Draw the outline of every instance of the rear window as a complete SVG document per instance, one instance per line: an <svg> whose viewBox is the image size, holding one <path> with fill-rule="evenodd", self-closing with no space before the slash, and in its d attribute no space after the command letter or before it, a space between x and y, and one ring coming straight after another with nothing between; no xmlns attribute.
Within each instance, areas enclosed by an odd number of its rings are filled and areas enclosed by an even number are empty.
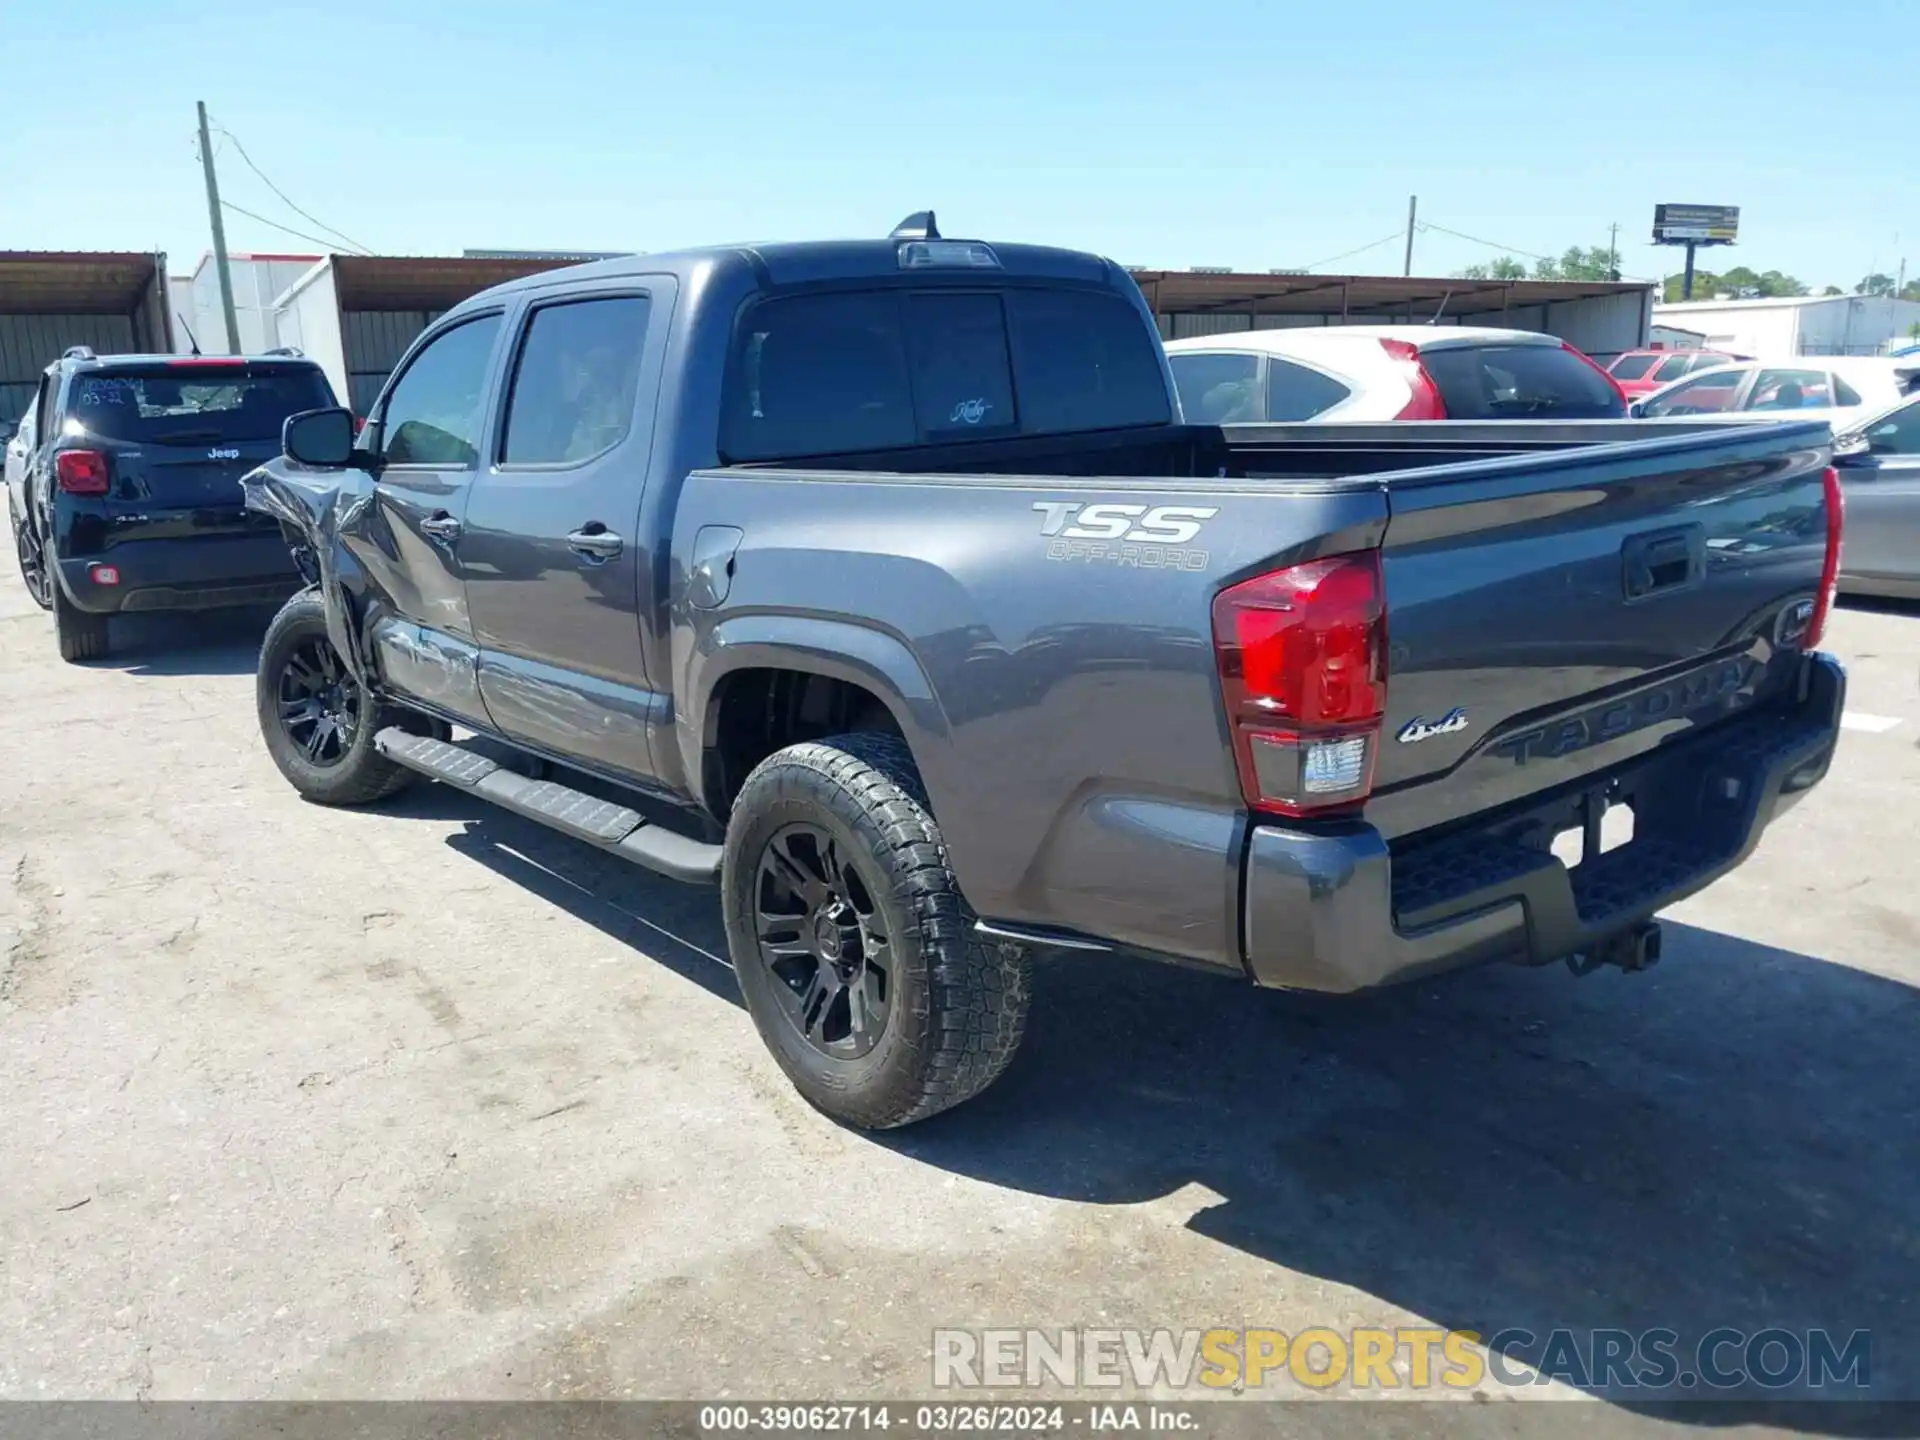
<svg viewBox="0 0 1920 1440"><path fill-rule="evenodd" d="M1259 358L1249 354L1182 352L1168 356L1184 417L1190 422L1216 425L1255 422L1265 419L1258 388Z"/></svg>
<svg viewBox="0 0 1920 1440"><path fill-rule="evenodd" d="M71 383L66 407L68 419L101 439L125 442L194 445L227 442L278 440L284 419L297 412L333 406L334 399L321 371L312 365L248 371L165 365L136 370L82 373Z"/></svg>
<svg viewBox="0 0 1920 1440"><path fill-rule="evenodd" d="M1688 356L1675 356L1664 360L1652 376L1655 381L1664 382L1675 380L1688 373L1690 368L1696 368Z"/></svg>
<svg viewBox="0 0 1920 1440"><path fill-rule="evenodd" d="M1115 295L1065 291L889 291L803 294L761 301L749 312L736 337L720 448L729 461L781 459L1011 435L1040 435L1169 423L1172 410L1153 337L1134 307Z"/></svg>
<svg viewBox="0 0 1920 1440"><path fill-rule="evenodd" d="M1659 357L1641 354L1623 356L1614 363L1610 373L1620 380L1637 380L1645 376Z"/></svg>
<svg viewBox="0 0 1920 1440"><path fill-rule="evenodd" d="M1534 344L1495 345L1424 348L1419 359L1438 387L1450 419L1545 418L1617 418L1625 415L1624 402L1604 375L1580 357L1556 345Z"/></svg>

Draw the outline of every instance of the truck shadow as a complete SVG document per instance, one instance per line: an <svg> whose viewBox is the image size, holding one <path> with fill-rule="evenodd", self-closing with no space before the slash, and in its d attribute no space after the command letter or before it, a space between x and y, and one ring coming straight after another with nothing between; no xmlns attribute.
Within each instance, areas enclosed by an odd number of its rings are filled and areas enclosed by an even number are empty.
<svg viewBox="0 0 1920 1440"><path fill-rule="evenodd" d="M132 675L167 677L255 674L261 642L277 607L267 606L192 612L152 612L115 617L111 627L110 649L103 658L87 663L86 668L122 671Z"/></svg>
<svg viewBox="0 0 1920 1440"><path fill-rule="evenodd" d="M1429 1322L1499 1338L1514 1375L1539 1362L1551 1331L1673 1329L1682 1371L1709 1330L1827 1329L1841 1349L1854 1331L1868 1331L1872 1399L1920 1399L1915 1299L1920 1289L1920 992L1887 978L1670 921L1665 963L1645 976L1495 969L1355 1000L1277 994L1141 961L1061 955L1038 962L1033 1023L1021 1055L999 1085L961 1110L870 1141L946 1171L1050 1198L1125 1206L1189 1192L1193 1231L1293 1271L1358 1289ZM656 878L505 813L474 814L458 796L449 812L469 821L449 845L737 1005L715 895ZM1790 1403L1819 1391L1734 1389L1706 1404L1669 1404L1704 1391L1667 1389L1655 1398L1575 1370L1556 1377L1626 1408L1705 1425L1764 1423L1828 1434L1914 1433L1920 1414L1852 1405Z"/></svg>

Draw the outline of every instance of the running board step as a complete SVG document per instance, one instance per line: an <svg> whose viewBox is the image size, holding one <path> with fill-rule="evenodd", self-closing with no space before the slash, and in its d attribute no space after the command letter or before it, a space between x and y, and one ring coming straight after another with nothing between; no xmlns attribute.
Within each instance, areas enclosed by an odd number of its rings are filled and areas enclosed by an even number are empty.
<svg viewBox="0 0 1920 1440"><path fill-rule="evenodd" d="M427 777L459 787L509 810L651 870L688 883L713 883L720 870L722 846L697 841L646 821L637 811L551 781L528 778L460 745L390 727L373 737L378 753Z"/></svg>

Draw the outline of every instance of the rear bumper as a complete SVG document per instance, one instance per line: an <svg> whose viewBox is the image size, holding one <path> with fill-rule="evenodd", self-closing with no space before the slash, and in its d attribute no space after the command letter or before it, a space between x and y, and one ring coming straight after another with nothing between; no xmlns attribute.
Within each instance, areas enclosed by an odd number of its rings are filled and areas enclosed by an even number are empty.
<svg viewBox="0 0 1920 1440"><path fill-rule="evenodd" d="M62 587L76 608L102 614L159 610L188 610L271 603L285 599L303 583L284 538L270 530L257 535L234 535L132 542L114 545L100 554L58 561ZM94 573L103 565L118 571L118 584L100 584Z"/></svg>
<svg viewBox="0 0 1920 1440"><path fill-rule="evenodd" d="M1358 991L1493 960L1543 964L1592 949L1714 881L1746 859L1765 828L1823 778L1833 756L1845 694L1845 671L1831 656L1817 655L1809 660L1792 707L1746 715L1558 792L1487 814L1436 839L1392 844L1362 821L1309 832L1257 825L1251 833L1245 878L1242 934L1249 970L1261 985L1332 992ZM1633 841L1568 870L1548 849L1555 834L1580 825L1590 801L1600 793L1634 807Z"/></svg>

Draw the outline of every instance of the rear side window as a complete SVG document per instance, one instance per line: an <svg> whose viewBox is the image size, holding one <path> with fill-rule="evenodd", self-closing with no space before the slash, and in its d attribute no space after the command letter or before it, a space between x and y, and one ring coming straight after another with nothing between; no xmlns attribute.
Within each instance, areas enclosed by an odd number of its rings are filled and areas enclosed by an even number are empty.
<svg viewBox="0 0 1920 1440"><path fill-rule="evenodd" d="M1689 374L1724 366L1729 363L1728 357L1717 354L1702 354L1694 357Z"/></svg>
<svg viewBox="0 0 1920 1440"><path fill-rule="evenodd" d="M1627 355L1616 360L1610 372L1617 380L1637 380L1645 376L1659 356L1643 355Z"/></svg>
<svg viewBox="0 0 1920 1440"><path fill-rule="evenodd" d="M1313 418L1345 400L1351 393L1348 386L1314 369L1275 357L1269 360L1266 418L1271 421L1301 421Z"/></svg>
<svg viewBox="0 0 1920 1440"><path fill-rule="evenodd" d="M1185 419L1191 423L1214 425L1257 422L1266 418L1261 404L1258 384L1259 358L1253 355L1217 353L1176 353L1168 357Z"/></svg>
<svg viewBox="0 0 1920 1440"><path fill-rule="evenodd" d="M1116 296L1068 292L895 291L803 294L762 301L749 312L736 337L723 423L722 453L734 461L793 458L1017 434L1051 434L1168 422L1172 414L1153 336L1134 309Z"/></svg>
<svg viewBox="0 0 1920 1440"><path fill-rule="evenodd" d="M1834 389L1834 403L1839 406L1857 406L1864 403L1861 395L1841 377L1837 375L1833 376Z"/></svg>
<svg viewBox="0 0 1920 1440"><path fill-rule="evenodd" d="M1829 406L1831 402L1827 371L1768 368L1760 371L1744 408L1751 411L1780 411Z"/></svg>
<svg viewBox="0 0 1920 1440"><path fill-rule="evenodd" d="M1688 356L1673 356L1663 361L1651 377L1657 382L1666 382L1678 379L1687 373L1693 364Z"/></svg>
<svg viewBox="0 0 1920 1440"><path fill-rule="evenodd" d="M647 322L648 300L639 295L548 304L534 311L521 346L511 386L502 461L507 464L575 464L607 452L625 438L632 423Z"/></svg>
<svg viewBox="0 0 1920 1440"><path fill-rule="evenodd" d="M310 365L264 369L174 366L164 365L79 374L70 382L66 411L68 423L104 440L161 445L204 445L279 439L284 419L297 412L332 406L335 401L320 369Z"/></svg>
<svg viewBox="0 0 1920 1440"><path fill-rule="evenodd" d="M1535 418L1615 418L1625 415L1624 402L1605 376L1582 358L1556 345L1517 344L1423 348L1419 359L1437 384L1450 419Z"/></svg>

